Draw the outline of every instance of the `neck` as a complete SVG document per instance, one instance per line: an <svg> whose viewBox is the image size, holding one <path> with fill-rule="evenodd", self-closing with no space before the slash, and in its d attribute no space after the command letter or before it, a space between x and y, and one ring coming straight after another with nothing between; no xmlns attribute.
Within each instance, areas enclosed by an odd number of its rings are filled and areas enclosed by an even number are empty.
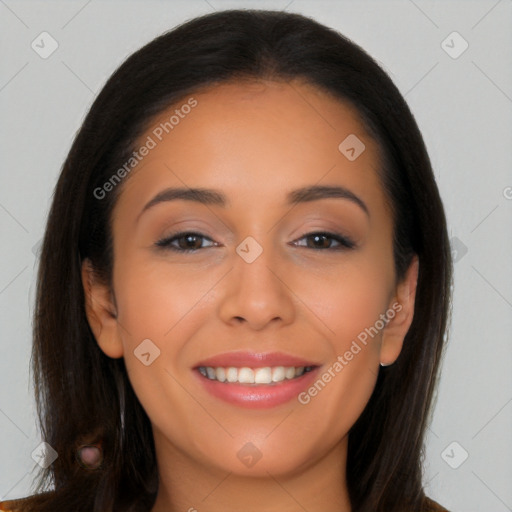
<svg viewBox="0 0 512 512"><path fill-rule="evenodd" d="M351 508L346 483L346 458L348 437L344 438L339 444L323 457L319 456L310 463L305 463L301 469L285 474L274 474L269 467L264 476L255 477L240 475L225 469L192 459L172 445L162 436L154 431L159 477L159 487L155 504L150 512L229 512L256 508L270 512L351 512Z"/></svg>

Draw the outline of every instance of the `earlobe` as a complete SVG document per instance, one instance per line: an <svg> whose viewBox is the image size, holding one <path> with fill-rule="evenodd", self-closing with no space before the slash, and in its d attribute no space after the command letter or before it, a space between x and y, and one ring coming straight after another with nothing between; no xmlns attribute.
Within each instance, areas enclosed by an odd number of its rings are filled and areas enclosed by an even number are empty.
<svg viewBox="0 0 512 512"><path fill-rule="evenodd" d="M112 300L110 287L99 280L89 259L85 259L82 264L81 272L83 288L84 288L85 310L88 321L95 338L102 351L108 356L112 358L119 358L123 356L123 346L120 338L116 316L115 306Z"/></svg>
<svg viewBox="0 0 512 512"><path fill-rule="evenodd" d="M402 349L404 340L407 333L413 320L419 267L419 260L416 254L413 258L404 278L397 286L396 292L395 296L390 305L387 315L389 320L383 332L380 354L380 361L382 366L388 366L394 363L398 357Z"/></svg>

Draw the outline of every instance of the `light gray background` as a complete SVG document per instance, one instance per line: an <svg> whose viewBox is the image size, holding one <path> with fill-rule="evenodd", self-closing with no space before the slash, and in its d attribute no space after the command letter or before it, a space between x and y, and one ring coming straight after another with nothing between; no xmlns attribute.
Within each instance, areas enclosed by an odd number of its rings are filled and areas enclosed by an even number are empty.
<svg viewBox="0 0 512 512"><path fill-rule="evenodd" d="M274 8L303 13L335 28L357 42L381 63L405 96L425 138L446 208L451 236L456 238L455 290L452 325L437 402L426 446L426 487L431 496L453 511L503 512L512 510L512 354L511 347L512 309L512 155L512 0L450 1L229 1L213 0L175 1L28 1L0 0L1 67L0 71L1 155L0 224L1 228L0 309L1 320L0 457L0 500L29 495L36 465L30 454L42 442L36 428L29 368L31 340L31 320L37 252L57 175L84 115L107 78L127 56L160 33L193 16L229 8ZM50 58L42 59L30 45L45 30L60 44ZM440 45L455 30L470 44L467 50L454 60ZM456 52L462 43L453 37L446 42ZM466 450L469 457L456 469L463 457Z"/></svg>

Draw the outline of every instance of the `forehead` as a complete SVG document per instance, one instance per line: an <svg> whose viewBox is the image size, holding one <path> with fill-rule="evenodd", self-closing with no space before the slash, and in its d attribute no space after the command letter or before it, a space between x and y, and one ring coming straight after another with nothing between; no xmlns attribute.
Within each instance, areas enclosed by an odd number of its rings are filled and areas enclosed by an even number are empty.
<svg viewBox="0 0 512 512"><path fill-rule="evenodd" d="M134 147L141 147L150 140L152 148L130 175L121 198L133 202L157 193L163 186L200 186L223 189L228 197L234 197L243 202L266 198L278 201L291 188L316 184L338 184L355 189L354 193L380 195L381 191L378 175L379 162L377 145L366 132L355 108L349 104L335 99L313 86L299 81L281 82L259 80L220 84L185 97L153 119Z"/></svg>

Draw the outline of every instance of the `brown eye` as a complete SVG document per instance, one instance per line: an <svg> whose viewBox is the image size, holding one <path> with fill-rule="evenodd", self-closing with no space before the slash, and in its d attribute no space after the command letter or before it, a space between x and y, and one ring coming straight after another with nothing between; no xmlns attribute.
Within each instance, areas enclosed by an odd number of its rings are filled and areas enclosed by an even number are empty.
<svg viewBox="0 0 512 512"><path fill-rule="evenodd" d="M202 246L202 240L212 240L202 234L193 232L183 232L174 234L169 237L160 240L154 245L179 252L193 252L203 248L209 248Z"/></svg>
<svg viewBox="0 0 512 512"><path fill-rule="evenodd" d="M325 232L317 232L304 235L299 240L307 239L306 245L298 244L300 246L312 249L319 250L325 249L330 250L337 250L350 249L355 247L355 243L348 238L340 234L329 233ZM333 241L338 245L332 246Z"/></svg>

